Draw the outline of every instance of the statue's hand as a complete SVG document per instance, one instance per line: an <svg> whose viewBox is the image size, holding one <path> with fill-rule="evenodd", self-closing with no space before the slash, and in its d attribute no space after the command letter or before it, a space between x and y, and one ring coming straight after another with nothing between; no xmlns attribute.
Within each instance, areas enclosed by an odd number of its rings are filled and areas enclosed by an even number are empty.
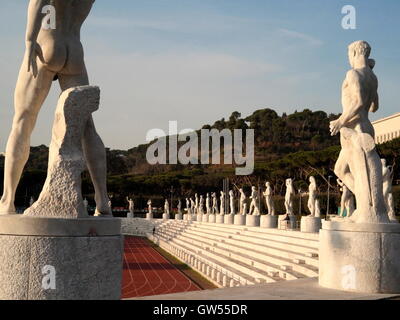
<svg viewBox="0 0 400 320"><path fill-rule="evenodd" d="M334 136L338 134L340 130L343 126L340 120L340 118L334 121L330 122L330 131L332 136Z"/></svg>
<svg viewBox="0 0 400 320"><path fill-rule="evenodd" d="M26 59L28 59L27 63L28 65L28 73L31 72L35 79L36 78L38 74L37 59L38 58L43 62L44 60L42 51L39 45L36 41L32 42L28 42L26 45Z"/></svg>

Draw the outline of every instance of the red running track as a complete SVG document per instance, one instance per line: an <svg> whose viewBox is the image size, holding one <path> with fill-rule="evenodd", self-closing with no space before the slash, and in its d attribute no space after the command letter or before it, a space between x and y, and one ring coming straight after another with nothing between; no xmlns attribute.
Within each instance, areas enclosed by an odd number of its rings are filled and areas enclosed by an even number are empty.
<svg viewBox="0 0 400 320"><path fill-rule="evenodd" d="M202 290L198 286L154 249L151 247L146 239L135 237L125 237L124 259L123 272L122 298L130 298L164 294Z"/></svg>

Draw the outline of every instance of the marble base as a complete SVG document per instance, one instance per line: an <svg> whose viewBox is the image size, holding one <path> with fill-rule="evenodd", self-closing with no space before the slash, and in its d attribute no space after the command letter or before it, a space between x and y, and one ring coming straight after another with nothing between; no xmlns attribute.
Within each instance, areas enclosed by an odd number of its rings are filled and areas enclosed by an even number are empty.
<svg viewBox="0 0 400 320"><path fill-rule="evenodd" d="M188 214L184 214L183 217L183 219L184 221L188 221L189 215Z"/></svg>
<svg viewBox="0 0 400 320"><path fill-rule="evenodd" d="M134 214L132 212L128 212L127 214L127 218L134 218Z"/></svg>
<svg viewBox="0 0 400 320"><path fill-rule="evenodd" d="M166 213L164 213L162 217L163 220L169 220L170 219L170 215Z"/></svg>
<svg viewBox="0 0 400 320"><path fill-rule="evenodd" d="M147 221L148 220L152 220L153 218L153 213L147 213L146 216Z"/></svg>
<svg viewBox="0 0 400 320"><path fill-rule="evenodd" d="M175 220L183 220L183 215L178 213L178 214L175 215Z"/></svg>
<svg viewBox="0 0 400 320"><path fill-rule="evenodd" d="M289 216L289 222L283 222L286 216L286 214L284 215L279 215L278 218L278 228L281 229L296 229L297 225L297 220L296 216Z"/></svg>
<svg viewBox="0 0 400 320"><path fill-rule="evenodd" d="M279 227L278 226L278 216L266 215L262 215L260 219L260 227L265 228L270 228L270 229Z"/></svg>
<svg viewBox="0 0 400 320"><path fill-rule="evenodd" d="M234 224L234 215L232 214L228 214L224 216L224 224L228 224L230 225Z"/></svg>
<svg viewBox="0 0 400 320"><path fill-rule="evenodd" d="M237 214L236 216L235 214L234 220L234 224L237 225L245 225L246 223L246 217L245 215Z"/></svg>
<svg viewBox="0 0 400 320"><path fill-rule="evenodd" d="M216 222L216 218L215 214L210 214L208 220L209 223L215 223Z"/></svg>
<svg viewBox="0 0 400 320"><path fill-rule="evenodd" d="M345 222L327 221L323 221L320 233L319 266L319 284L323 287L351 292L374 293L393 293L400 294L400 224L368 224Z"/></svg>
<svg viewBox="0 0 400 320"><path fill-rule="evenodd" d="M29 218L20 215L0 217L0 300L116 300L121 298L122 265L123 261L123 238L120 231L121 223L119 219L103 218L77 219L37 218L33 217Z"/></svg>
<svg viewBox="0 0 400 320"><path fill-rule="evenodd" d="M301 229L300 227L301 232L308 233L318 233L320 230L322 226L321 218L310 216L303 216L301 219Z"/></svg>
<svg viewBox="0 0 400 320"><path fill-rule="evenodd" d="M258 215L246 215L246 226L255 227L260 226L260 216Z"/></svg>
<svg viewBox="0 0 400 320"><path fill-rule="evenodd" d="M223 224L224 222L224 215L222 215L218 214L217 216L216 214L216 223L219 224Z"/></svg>
<svg viewBox="0 0 400 320"><path fill-rule="evenodd" d="M203 214L202 218L202 222L204 222L208 223L209 218L209 214Z"/></svg>
<svg viewBox="0 0 400 320"><path fill-rule="evenodd" d="M196 221L201 222L202 222L203 216L203 214L196 214Z"/></svg>

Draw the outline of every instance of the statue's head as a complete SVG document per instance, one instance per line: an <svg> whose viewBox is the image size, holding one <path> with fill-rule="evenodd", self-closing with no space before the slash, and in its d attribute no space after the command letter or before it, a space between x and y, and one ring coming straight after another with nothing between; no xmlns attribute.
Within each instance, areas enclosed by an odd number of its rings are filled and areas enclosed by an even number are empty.
<svg viewBox="0 0 400 320"><path fill-rule="evenodd" d="M386 167L386 159L381 159L382 166L385 167Z"/></svg>
<svg viewBox="0 0 400 320"><path fill-rule="evenodd" d="M314 176L310 176L309 181L311 182L309 183L314 183L315 185L316 181Z"/></svg>
<svg viewBox="0 0 400 320"><path fill-rule="evenodd" d="M270 187L270 182L267 181L265 185L267 186L265 187Z"/></svg>
<svg viewBox="0 0 400 320"><path fill-rule="evenodd" d="M371 46L365 41L358 41L351 43L348 48L348 52L349 62L352 67L354 67L354 63L361 58L365 59L369 64L368 59L370 55L371 51ZM372 67L376 64L374 63Z"/></svg>

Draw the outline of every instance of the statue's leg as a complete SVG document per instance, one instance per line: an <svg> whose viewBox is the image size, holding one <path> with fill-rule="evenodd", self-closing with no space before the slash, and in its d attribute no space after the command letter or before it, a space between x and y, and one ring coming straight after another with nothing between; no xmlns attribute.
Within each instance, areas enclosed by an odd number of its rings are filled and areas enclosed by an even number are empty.
<svg viewBox="0 0 400 320"><path fill-rule="evenodd" d="M26 60L22 65L16 86L15 95L15 114L13 120L12 129L7 143L4 173L4 192L0 202L0 214L11 214L16 212L14 203L16 190L18 185L25 165L29 157L30 147L30 140L31 134L35 126L38 114L42 105L48 94L55 74L47 69L38 60L38 73L35 79L31 72L27 72Z"/></svg>
<svg viewBox="0 0 400 320"><path fill-rule="evenodd" d="M92 116L91 116L87 124L83 140L83 151L95 190L96 212L97 215L111 215L111 210L108 205L107 181L106 154L105 147L100 137L97 133L95 127ZM89 83L86 70L80 75L59 75L60 86L63 91L73 87L88 85Z"/></svg>
<svg viewBox="0 0 400 320"><path fill-rule="evenodd" d="M348 158L346 150L342 149L340 153L337 161L335 165L334 171L336 175L346 186L349 189L354 193L354 178L350 171L350 168L347 157Z"/></svg>

